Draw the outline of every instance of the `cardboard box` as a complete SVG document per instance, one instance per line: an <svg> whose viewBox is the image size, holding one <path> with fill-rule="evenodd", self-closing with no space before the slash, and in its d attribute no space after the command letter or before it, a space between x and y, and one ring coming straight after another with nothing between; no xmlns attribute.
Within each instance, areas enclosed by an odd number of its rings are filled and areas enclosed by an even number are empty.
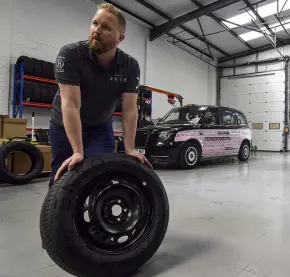
<svg viewBox="0 0 290 277"><path fill-rule="evenodd" d="M13 173L18 174L24 174L28 172L31 166L31 161L28 155L22 152L13 152L8 156L7 163L9 166L9 168ZM51 170L51 165L52 157L51 148L50 146L42 145L36 145L40 150L42 153L44 157L44 167L42 172L44 173L52 171Z"/></svg>
<svg viewBox="0 0 290 277"><path fill-rule="evenodd" d="M52 157L51 146L45 145L36 145L40 150L42 153L44 157L44 165L43 172L51 172L51 167Z"/></svg>
<svg viewBox="0 0 290 277"><path fill-rule="evenodd" d="M27 119L11 118L1 118L2 120L2 122L0 122L0 129L3 131L0 131L0 138L4 138L8 139L16 137L20 137L25 138L26 136Z"/></svg>

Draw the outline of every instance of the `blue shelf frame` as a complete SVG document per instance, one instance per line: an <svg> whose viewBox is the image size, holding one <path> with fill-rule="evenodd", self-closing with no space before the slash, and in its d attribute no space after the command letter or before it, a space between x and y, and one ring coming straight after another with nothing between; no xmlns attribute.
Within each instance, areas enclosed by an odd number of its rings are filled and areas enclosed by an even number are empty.
<svg viewBox="0 0 290 277"><path fill-rule="evenodd" d="M23 101L24 81L24 62L20 62L22 63L20 65L16 64L14 66L14 82L13 99L13 103L12 101L13 107L13 118L17 118L18 115L21 119L23 115ZM18 86L20 85L20 90L18 90Z"/></svg>

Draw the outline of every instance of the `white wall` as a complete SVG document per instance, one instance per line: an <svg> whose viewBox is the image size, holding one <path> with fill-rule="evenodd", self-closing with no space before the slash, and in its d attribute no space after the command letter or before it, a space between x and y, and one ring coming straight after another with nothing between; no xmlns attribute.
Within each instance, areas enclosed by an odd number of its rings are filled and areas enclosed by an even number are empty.
<svg viewBox="0 0 290 277"><path fill-rule="evenodd" d="M8 115L9 87L9 70L11 50L11 33L12 23L11 18L13 7L13 2L10 0L1 0L0 15L0 42L1 40L0 47L0 114L4 115Z"/></svg>
<svg viewBox="0 0 290 277"><path fill-rule="evenodd" d="M95 5L89 1L53 0L46 1L42 0L9 0L14 3L13 15L11 18L12 27L11 60L12 69L18 57L24 55L47 61L54 62L58 52L63 45L75 41L88 39L88 30L90 22L88 19L93 17L96 9ZM35 121L36 127L40 128L48 128L49 122L50 109L44 108L23 107L23 117L29 120L28 126L31 126L31 115L34 110L36 116ZM10 94L10 101L12 101L13 91L13 83L11 83ZM12 116L12 109L10 105L10 116Z"/></svg>
<svg viewBox="0 0 290 277"><path fill-rule="evenodd" d="M217 75L216 68L210 65L208 67L208 87L207 96L208 96L207 100L207 104L214 105L218 104L217 103Z"/></svg>
<svg viewBox="0 0 290 277"><path fill-rule="evenodd" d="M192 103L201 104L207 104L208 76L208 65L200 60L182 50L163 40L160 39L152 42L148 42L147 47L146 79L146 85L182 95L184 99L184 104ZM153 94L153 101L152 105L153 111L153 117L157 118L164 115L172 106L167 103L167 96L163 95Z"/></svg>
<svg viewBox="0 0 290 277"><path fill-rule="evenodd" d="M1 16L0 23L4 14L3 25L6 44L0 45L0 57L4 54L6 58L6 63L1 60L0 65L0 110L2 105L7 110L9 75L9 56L13 76L13 67L19 55L25 55L48 61L53 62L59 50L64 44L87 39L91 20L96 10L96 5L88 0L5 0L4 11L1 6L0 12ZM128 26L126 39L119 47L130 54L138 60L141 70L141 83L146 85L181 94L184 98L184 103L215 104L215 71L207 64L180 49L161 39L151 42L147 40L148 32L145 28L128 20ZM24 117L28 119L30 124L32 111L36 112L36 127L48 128L50 109L24 107ZM167 96L153 93L153 118L164 115L172 106L167 103ZM13 77L10 85L10 102L12 101L13 89ZM1 76L1 64L5 72ZM10 116L12 116L12 109L10 104ZM118 123L115 128L119 129ZM121 119L116 117L116 121Z"/></svg>

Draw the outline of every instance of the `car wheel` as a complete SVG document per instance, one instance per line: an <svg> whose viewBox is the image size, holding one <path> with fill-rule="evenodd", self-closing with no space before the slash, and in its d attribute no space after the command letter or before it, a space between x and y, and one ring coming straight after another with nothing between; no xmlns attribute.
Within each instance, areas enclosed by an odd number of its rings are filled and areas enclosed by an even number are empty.
<svg viewBox="0 0 290 277"><path fill-rule="evenodd" d="M250 146L248 142L244 141L241 146L239 151L238 158L241 161L247 161L249 159L250 155Z"/></svg>
<svg viewBox="0 0 290 277"><path fill-rule="evenodd" d="M180 156L179 164L181 168L187 169L191 169L195 167L199 162L201 157L201 153L200 148L198 144L193 142L187 142L183 147L181 151Z"/></svg>
<svg viewBox="0 0 290 277"><path fill-rule="evenodd" d="M53 261L60 267L74 276L123 277L131 276L155 254L165 237L169 220L169 205L165 188L156 173L146 165L140 164L138 160L125 154L112 153L86 159L72 170L65 173L54 184L47 194L42 207L40 219L40 232L44 248Z"/></svg>

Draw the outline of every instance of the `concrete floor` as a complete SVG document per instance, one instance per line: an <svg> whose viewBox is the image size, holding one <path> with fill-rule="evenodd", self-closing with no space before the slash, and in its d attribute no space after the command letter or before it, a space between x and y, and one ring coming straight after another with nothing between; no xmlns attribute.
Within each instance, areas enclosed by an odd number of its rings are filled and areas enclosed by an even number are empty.
<svg viewBox="0 0 290 277"><path fill-rule="evenodd" d="M170 225L166 238L156 255L138 272L137 277L151 277L155 276L174 277L251 277L290 277L290 264L288 259L290 254L290 154L270 153L258 153L247 163L240 163L236 160L210 163L201 166L197 169L189 171L157 170L166 187L169 197L171 210ZM12 187L4 184L0 185L0 277L63 277L70 276L57 267L42 249L39 234L39 211L47 189L47 179L41 179L29 185Z"/></svg>

